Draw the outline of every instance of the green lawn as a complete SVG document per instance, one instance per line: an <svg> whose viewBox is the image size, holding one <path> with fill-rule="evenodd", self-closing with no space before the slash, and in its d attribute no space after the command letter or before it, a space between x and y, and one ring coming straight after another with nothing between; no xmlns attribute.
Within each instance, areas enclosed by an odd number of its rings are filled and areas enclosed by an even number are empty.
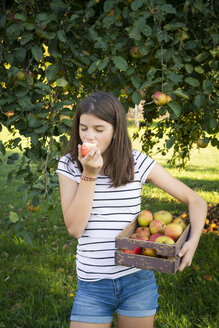
<svg viewBox="0 0 219 328"><path fill-rule="evenodd" d="M12 168L6 165L6 158L1 156L2 162L0 174L1 193L0 198L0 327L12 328L16 327L33 328L65 328L69 327L69 318L76 287L75 252L77 241L68 235L63 221L61 209L59 205L60 199L58 190L54 194L54 204L58 204L54 210L48 211L45 200L41 202L39 211L35 213L29 212L26 207L25 193L18 193L17 189L21 182L14 180L8 185L7 180L7 174ZM159 302L159 311L156 317L154 327L159 328L199 328L218 328L219 324L217 300L218 274L217 268L218 260L217 247L218 237L215 233L202 235L200 242L191 267L176 275L163 274L156 272L160 295ZM191 187L209 203L216 205L219 201L218 182L219 178L218 151L210 146L200 150L193 148L191 160L185 171L179 171L166 165L166 159L158 155L153 156L159 163L166 167L169 172ZM186 207L167 194L148 184L142 191L142 208L146 207L153 212L160 209L166 209L175 214L187 211ZM9 223L8 216L10 211L15 211L19 216L26 229L33 235L33 246L28 245L20 238L16 236L15 226ZM140 150L141 146L135 141L134 146ZM130 134L134 130L130 128ZM115 321L113 327L117 327Z"/></svg>

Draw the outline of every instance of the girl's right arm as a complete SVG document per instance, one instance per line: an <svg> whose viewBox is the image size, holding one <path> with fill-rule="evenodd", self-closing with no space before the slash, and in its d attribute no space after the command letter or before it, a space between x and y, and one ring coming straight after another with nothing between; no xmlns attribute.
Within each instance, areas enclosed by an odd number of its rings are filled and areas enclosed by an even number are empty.
<svg viewBox="0 0 219 328"><path fill-rule="evenodd" d="M81 180L79 184L67 177L59 173L59 179L61 199L61 203L65 224L70 234L76 238L80 238L84 231L88 222L90 215L92 207L96 181L87 181ZM82 158L81 155L81 149L79 145L79 157L78 157L82 164L83 168L83 175L92 178L96 178L103 164L103 160L99 150L97 148L89 152L86 157Z"/></svg>

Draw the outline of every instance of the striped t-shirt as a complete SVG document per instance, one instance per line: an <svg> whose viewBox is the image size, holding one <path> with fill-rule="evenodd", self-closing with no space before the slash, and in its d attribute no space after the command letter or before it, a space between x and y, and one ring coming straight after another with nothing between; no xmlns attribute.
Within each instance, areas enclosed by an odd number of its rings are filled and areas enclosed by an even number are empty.
<svg viewBox="0 0 219 328"><path fill-rule="evenodd" d="M141 191L149 173L156 162L148 156L133 149L135 174L134 181L116 188L110 186L110 179L106 176L98 175L95 190L92 208L89 220L83 234L78 240L76 259L77 275L80 280L93 281L103 279L115 279L127 274L140 270L135 267L131 267L119 266L115 264L115 238L138 214L141 210ZM60 159L56 173L65 175L79 184L80 182L81 173L76 163L69 161L69 156L65 155Z"/></svg>

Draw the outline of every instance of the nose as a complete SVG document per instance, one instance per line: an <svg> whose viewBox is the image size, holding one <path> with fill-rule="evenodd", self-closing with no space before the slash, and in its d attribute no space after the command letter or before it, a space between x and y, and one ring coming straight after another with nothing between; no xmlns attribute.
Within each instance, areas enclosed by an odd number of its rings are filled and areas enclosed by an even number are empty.
<svg viewBox="0 0 219 328"><path fill-rule="evenodd" d="M85 133L85 139L87 142L91 142L94 141L95 138L94 135L93 131L90 129L88 129Z"/></svg>

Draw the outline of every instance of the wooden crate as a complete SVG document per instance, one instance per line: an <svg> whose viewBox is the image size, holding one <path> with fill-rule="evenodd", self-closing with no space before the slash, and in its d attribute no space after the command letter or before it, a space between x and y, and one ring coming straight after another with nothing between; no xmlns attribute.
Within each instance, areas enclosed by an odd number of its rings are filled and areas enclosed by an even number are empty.
<svg viewBox="0 0 219 328"><path fill-rule="evenodd" d="M118 234L116 238L115 243L117 250L115 256L115 263L118 265L131 266L135 266L138 268L149 270L156 270L162 272L174 274L177 270L179 266L181 259L177 255L183 244L187 239L189 234L190 228L190 223L186 228L183 233L180 237L175 244L163 244L154 242L132 239L128 238L130 234L132 234L137 227L137 218L135 218L122 232ZM142 255L126 253L123 252L123 249L133 249L133 247L139 247L152 248L156 250L158 257L153 257ZM163 258L160 256L171 257L171 259Z"/></svg>

